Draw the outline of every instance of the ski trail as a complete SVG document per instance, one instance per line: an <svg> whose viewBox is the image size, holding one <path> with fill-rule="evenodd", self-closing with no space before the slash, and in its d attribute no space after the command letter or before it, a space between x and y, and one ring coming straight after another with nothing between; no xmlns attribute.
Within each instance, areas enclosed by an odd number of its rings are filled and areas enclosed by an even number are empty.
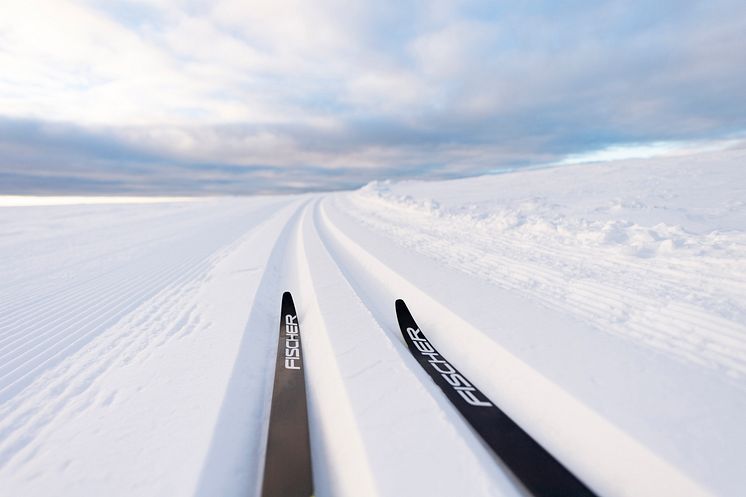
<svg viewBox="0 0 746 497"><path fill-rule="evenodd" d="M358 295L322 240L316 220L318 202L308 209L302 225L302 242L299 302L303 302L300 317L304 327L304 350L306 357L315 432L312 443L322 439L332 474L321 479L328 485L318 490L323 495L496 495L520 495L511 478L500 468L478 438L465 426L454 419L453 406L431 394L421 380L420 373L408 365L413 359L393 336L394 319L393 298L386 313L371 312L367 302ZM420 478L416 475L450 474L449 478Z"/></svg>
<svg viewBox="0 0 746 497"><path fill-rule="evenodd" d="M296 297L296 308L303 331L303 349L306 371L310 436L315 493L329 497L350 495L371 496L377 495L374 476L357 427L357 422L348 391L343 380L343 372L339 369L337 355L328 332L326 318L317 298L313 269L318 270L318 261L308 252L309 204L296 227L289 257L287 287Z"/></svg>
<svg viewBox="0 0 746 497"><path fill-rule="evenodd" d="M278 298L283 290L283 282L287 277L287 263L292 249L291 245L296 227L308 201L304 200L293 207L292 212L284 221L281 229L265 230L259 236L266 238L271 250L266 258L260 281L253 294L244 295L245 303L250 310L222 401L209 448L204 460L194 495L196 497L207 497L217 495L259 495L263 469L264 453L272 388L274 357L277 345L275 332L280 302Z"/></svg>
<svg viewBox="0 0 746 497"><path fill-rule="evenodd" d="M537 440L601 495L655 496L667 493L679 495L709 495L702 487L595 412L459 316L424 292L351 239L331 222L323 202L316 214L320 236L355 290L373 311L385 316L387 306L393 309L393 299L400 297L409 302L434 345L458 368ZM423 372L420 376L435 397L440 394ZM501 375L493 374L496 367L500 367ZM606 440L602 445L595 444L593 440ZM546 409L551 405L551 415Z"/></svg>
<svg viewBox="0 0 746 497"><path fill-rule="evenodd" d="M297 204L278 210L275 203L269 221L261 220L266 210L243 209L255 225L179 277L163 283L162 288L79 349L44 372L19 393L0 404L0 480L7 483L4 490L14 495L49 494L64 480L69 491L77 494L142 495L181 495L192 493L219 414L221 387L226 386L243 328L239 316L248 316L250 305L272 245L290 216L299 208ZM186 438L165 436L168 444L148 443L148 433L158 433L152 440L164 440L165 434L190 434ZM162 478L178 466L186 477L178 479ZM253 374L261 380L267 373L261 369ZM127 428L119 431L106 428L110 425ZM241 419L245 432L253 429ZM245 229L245 220L235 229Z"/></svg>

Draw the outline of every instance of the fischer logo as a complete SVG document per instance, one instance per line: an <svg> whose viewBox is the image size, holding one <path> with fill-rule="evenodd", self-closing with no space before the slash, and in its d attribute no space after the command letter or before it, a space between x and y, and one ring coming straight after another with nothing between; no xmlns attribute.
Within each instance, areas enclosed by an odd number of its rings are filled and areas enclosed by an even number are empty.
<svg viewBox="0 0 746 497"><path fill-rule="evenodd" d="M287 314L285 317L285 369L301 369L300 362L300 349L299 330L297 322L297 316Z"/></svg>
<svg viewBox="0 0 746 497"><path fill-rule="evenodd" d="M451 365L439 354L425 337L421 335L421 330L407 327L407 333L422 356L429 356L428 362L453 388L469 405L480 407L484 407L493 406L490 402L478 399L476 395L477 390Z"/></svg>

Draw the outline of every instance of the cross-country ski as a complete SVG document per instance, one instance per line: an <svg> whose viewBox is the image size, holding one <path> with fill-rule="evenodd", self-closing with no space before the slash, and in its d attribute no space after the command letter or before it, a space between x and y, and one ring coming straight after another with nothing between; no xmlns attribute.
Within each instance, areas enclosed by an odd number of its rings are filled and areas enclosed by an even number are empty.
<svg viewBox="0 0 746 497"><path fill-rule="evenodd" d="M306 393L300 324L292 297L289 292L285 292L282 297L277 356L275 366L275 374L263 477L262 497L311 497L313 493L313 484L308 425Z"/></svg>
<svg viewBox="0 0 746 497"><path fill-rule="evenodd" d="M400 299L395 302L397 319L403 336L411 354L479 435L526 488L536 497L558 497L562 496L593 497L596 495L492 402L436 350L416 323L404 301Z"/></svg>

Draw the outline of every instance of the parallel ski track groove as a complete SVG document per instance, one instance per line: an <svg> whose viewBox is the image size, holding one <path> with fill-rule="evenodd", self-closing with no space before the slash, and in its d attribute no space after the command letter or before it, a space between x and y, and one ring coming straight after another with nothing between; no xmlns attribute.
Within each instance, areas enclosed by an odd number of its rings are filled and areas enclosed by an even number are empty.
<svg viewBox="0 0 746 497"><path fill-rule="evenodd" d="M442 320L450 322L473 340L474 348L464 349L457 344L456 334L441 333L441 345L447 357L452 353L460 362L466 374L483 383L479 385L497 401L505 401L506 411L520 421L525 416L527 432L545 445L557 459L602 494L629 493L633 488L636 495L659 495L658 478L665 479L677 495L709 495L698 484L664 460L659 458L636 440L601 417L586 404L527 364L461 317L451 312L447 303L441 302L406 276L369 251L364 244L350 237L337 221L344 222L349 209L334 209L334 220L327 212L334 198L322 202L320 213L325 229L339 245L338 250L349 255L345 263L355 267L351 271L361 273L360 278L372 285L378 280L385 294L402 287L414 301L421 300L420 305L431 306L431 319L439 315ZM526 413L520 415L521 409L532 407L537 414L543 412L544 407L538 398L519 400L526 393L514 392L515 388L498 379L496 384L481 372L491 369L495 357L501 357L514 378L524 378L526 391L543 394L559 408L557 414L567 422L566 427L572 438L578 441L577 450L569 450L567 445L558 445L554 435L536 422L542 418ZM621 454L634 455L639 473L639 479L624 479L614 468L628 463ZM596 437L615 440L620 453L612 453L594 446L592 440ZM594 460L599 456L609 461L609 466L595 467ZM555 425L553 433L561 433L563 429ZM504 392L513 392L508 397L500 398Z"/></svg>
<svg viewBox="0 0 746 497"><path fill-rule="evenodd" d="M332 221L327 217L321 200L314 205L312 221L315 230L325 250L338 269L350 289L355 295L357 299L368 311L377 324L382 338L387 341L396 352L399 359L404 362L414 360L399 335L393 312L390 316L384 316L377 310L366 303L366 297L361 291L364 287L355 278L351 278L345 265L334 255L337 250L346 251L342 243L326 224L332 225ZM427 396L438 405L442 406L458 415L458 411L445 397L433 396L431 390L426 385L426 372L417 366L409 369L415 377L419 386L425 390ZM460 418L456 423L450 423L452 428L462 437L472 437L476 440L480 440L464 420ZM501 464L495 467L514 485L513 490L522 495L525 490L517 481L512 473L506 470ZM479 461L489 465L495 464L490 457ZM331 248L332 243L339 246L335 249ZM393 311L394 301L392 297L391 306Z"/></svg>
<svg viewBox="0 0 746 497"><path fill-rule="evenodd" d="M319 316L324 326L320 327L316 340L312 336L314 331L307 331L308 349L306 356L309 361L308 367L313 368L313 361L320 357L334 358L335 354L331 338L326 330L325 319L313 279L305 232L307 224L311 222L312 211L316 202L310 202L304 206L295 228L294 256L297 266L296 282L304 299L302 308L318 310ZM356 423L349 392L342 379L344 376L337 362L331 359L329 362L334 372L325 379L328 390L324 391L325 398L331 397L340 400L335 408L338 418L335 422L345 428L352 426ZM359 430L352 429L346 438L344 447L348 457L356 461L358 468L356 485L362 484L361 495L377 495L375 481L371 473L370 464ZM324 477L317 479L315 474L316 492L324 492L324 485L328 485L329 476L335 473L335 469L327 469ZM309 391L309 408L314 409L317 393L312 385ZM320 426L310 426L313 440L315 431L321 438L324 434L324 427L322 422ZM327 456L328 461L334 461L334 454ZM309 369L309 379L314 375L313 369Z"/></svg>

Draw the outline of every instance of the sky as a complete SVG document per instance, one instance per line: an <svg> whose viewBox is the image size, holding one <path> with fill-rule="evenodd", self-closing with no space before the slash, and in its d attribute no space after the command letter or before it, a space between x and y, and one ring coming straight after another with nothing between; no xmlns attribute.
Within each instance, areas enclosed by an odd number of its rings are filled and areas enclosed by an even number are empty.
<svg viewBox="0 0 746 497"><path fill-rule="evenodd" d="M167 0L0 0L0 193L179 194L221 194L296 192L355 188L374 179L444 179L597 156L605 150L645 150L667 144L685 144L689 148L741 139L746 131L746 4L743 0L577 1L508 1Z"/></svg>

